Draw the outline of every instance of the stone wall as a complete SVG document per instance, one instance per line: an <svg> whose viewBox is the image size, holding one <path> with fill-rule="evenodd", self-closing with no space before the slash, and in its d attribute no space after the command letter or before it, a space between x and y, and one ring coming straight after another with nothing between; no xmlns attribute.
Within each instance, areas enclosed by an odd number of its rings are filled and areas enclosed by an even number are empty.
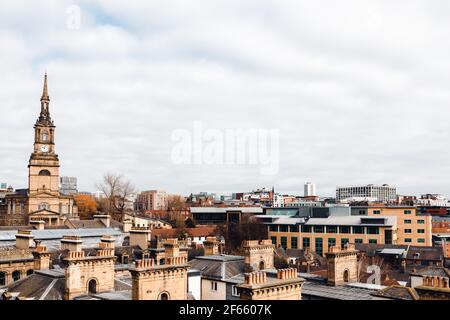
<svg viewBox="0 0 450 320"><path fill-rule="evenodd" d="M132 300L187 300L187 271L189 267L185 257L176 257L169 261L167 261L165 265L157 265L155 261L151 259L136 261L136 267L130 270L132 277Z"/></svg>

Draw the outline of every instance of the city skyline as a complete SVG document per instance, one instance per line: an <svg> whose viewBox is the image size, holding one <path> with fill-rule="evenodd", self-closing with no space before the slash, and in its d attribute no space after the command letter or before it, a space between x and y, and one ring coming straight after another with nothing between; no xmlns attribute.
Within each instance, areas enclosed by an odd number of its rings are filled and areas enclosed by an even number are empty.
<svg viewBox="0 0 450 320"><path fill-rule="evenodd" d="M196 12L195 5L179 3L180 9L150 2L145 9L122 8L119 2L78 2L81 18L79 27L68 24L71 3L65 0L58 4L43 1L40 5L28 4L26 11L19 11L20 2L11 3L0 13L2 30L0 39L9 45L1 52L4 63L0 68L4 77L1 110L5 116L1 127L3 132L1 180L19 189L27 186L26 164L30 155L33 139L32 125L38 115L43 72L49 72L50 107L56 127L57 152L61 158L61 176L77 176L80 191L95 191L95 185L106 172L122 173L140 190L155 188L183 194L205 191L224 194L274 186L279 192L302 194L304 182L310 181L316 184L319 196L334 196L336 186L345 185L388 184L397 186L399 194L448 193L448 183L443 179L450 171L445 162L449 152L443 147L448 139L445 121L449 114L447 106L445 57L448 50L440 40L449 26L435 6L416 2L406 9L409 15L394 21L390 11L395 4L374 6L369 10L355 2L352 11L329 2L329 10L320 10L312 4L298 4L285 7L249 2L224 10L224 2L202 5L205 13ZM238 128L279 129L279 172L274 175L261 175L257 165L176 165L171 162L172 132L179 129L191 130L195 121L201 121L206 128L224 130ZM289 11L304 18L300 23L295 20ZM308 14L315 14L323 19L308 19Z"/></svg>

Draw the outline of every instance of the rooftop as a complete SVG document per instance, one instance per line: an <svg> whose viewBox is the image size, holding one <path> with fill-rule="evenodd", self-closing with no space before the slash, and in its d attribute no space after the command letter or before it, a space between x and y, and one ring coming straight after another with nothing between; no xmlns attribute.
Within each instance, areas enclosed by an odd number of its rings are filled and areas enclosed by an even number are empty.
<svg viewBox="0 0 450 320"><path fill-rule="evenodd" d="M325 218L310 218L304 225L334 225L339 226L337 225L354 226L377 226L381 225L386 226L394 226L396 223L396 216L382 216L378 217L360 216L333 216Z"/></svg>
<svg viewBox="0 0 450 320"><path fill-rule="evenodd" d="M225 281L229 280L237 275L242 274L245 270L244 257L239 256L217 255L213 255L209 256L200 256L188 262L192 268L200 271L203 277L208 278Z"/></svg>
<svg viewBox="0 0 450 320"><path fill-rule="evenodd" d="M401 286L395 285L397 286L391 286L375 292L371 294L375 297L380 297L389 299L402 300L419 300L419 297L417 293L413 288Z"/></svg>
<svg viewBox="0 0 450 320"><path fill-rule="evenodd" d="M384 298L370 295L376 291L374 289L353 287L351 286L332 286L328 285L324 282L314 281L307 281L303 284L302 291L302 296L306 296L325 299L342 300L387 300Z"/></svg>
<svg viewBox="0 0 450 320"><path fill-rule="evenodd" d="M190 207L190 212L193 213L225 213L229 211L239 211L243 213L263 213L263 208L261 207Z"/></svg>
<svg viewBox="0 0 450 320"><path fill-rule="evenodd" d="M89 237L100 237L104 235L115 235L117 236L123 234L120 230L113 228L93 228L91 229L63 229L41 230L31 230L35 240L43 240L60 239L66 235L72 236ZM17 229L13 230L6 230L0 231L0 241L15 241L18 230Z"/></svg>

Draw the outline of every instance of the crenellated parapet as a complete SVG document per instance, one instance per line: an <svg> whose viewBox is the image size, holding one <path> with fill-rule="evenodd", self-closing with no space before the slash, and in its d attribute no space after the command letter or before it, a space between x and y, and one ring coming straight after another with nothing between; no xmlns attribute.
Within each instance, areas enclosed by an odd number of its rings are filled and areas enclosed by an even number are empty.
<svg viewBox="0 0 450 320"><path fill-rule="evenodd" d="M236 286L242 300L301 300L301 289L304 279L298 277L297 272L295 268L289 268L287 269L283 269L277 270L276 278L274 277L268 277L266 272L262 271L247 273L244 276L244 282Z"/></svg>

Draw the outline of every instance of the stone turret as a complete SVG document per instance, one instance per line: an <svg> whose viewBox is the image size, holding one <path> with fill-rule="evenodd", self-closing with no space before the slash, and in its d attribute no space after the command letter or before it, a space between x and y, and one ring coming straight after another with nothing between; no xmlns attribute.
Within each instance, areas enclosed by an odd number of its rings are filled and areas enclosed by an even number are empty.
<svg viewBox="0 0 450 320"><path fill-rule="evenodd" d="M273 245L271 240L264 240L260 241L254 240L249 240L242 243L242 249L244 250L245 262L246 266L251 268L254 271L266 269L270 269L274 268L274 252L275 246Z"/></svg>
<svg viewBox="0 0 450 320"><path fill-rule="evenodd" d="M114 290L114 265L116 257L114 255L114 244L111 238L107 236L103 236L101 241L98 246L97 251L95 256L86 256L85 252L81 248L81 240L77 237L66 237L62 238L65 240L65 246L69 251L67 256L63 259L67 266L65 273L65 299L70 300L78 296L92 294Z"/></svg>
<svg viewBox="0 0 450 320"><path fill-rule="evenodd" d="M347 244L342 250L340 247L334 246L330 247L328 253L326 253L327 263L327 268L328 284L333 285L337 285L342 284L348 282L358 282L358 267L357 256L358 252L353 244Z"/></svg>
<svg viewBox="0 0 450 320"><path fill-rule="evenodd" d="M165 258L165 264L162 265L158 264L158 260L150 259L136 260L134 268L130 269L132 277L132 300L187 300L187 271L189 268L189 264L187 264L187 258L182 256L171 256Z"/></svg>

